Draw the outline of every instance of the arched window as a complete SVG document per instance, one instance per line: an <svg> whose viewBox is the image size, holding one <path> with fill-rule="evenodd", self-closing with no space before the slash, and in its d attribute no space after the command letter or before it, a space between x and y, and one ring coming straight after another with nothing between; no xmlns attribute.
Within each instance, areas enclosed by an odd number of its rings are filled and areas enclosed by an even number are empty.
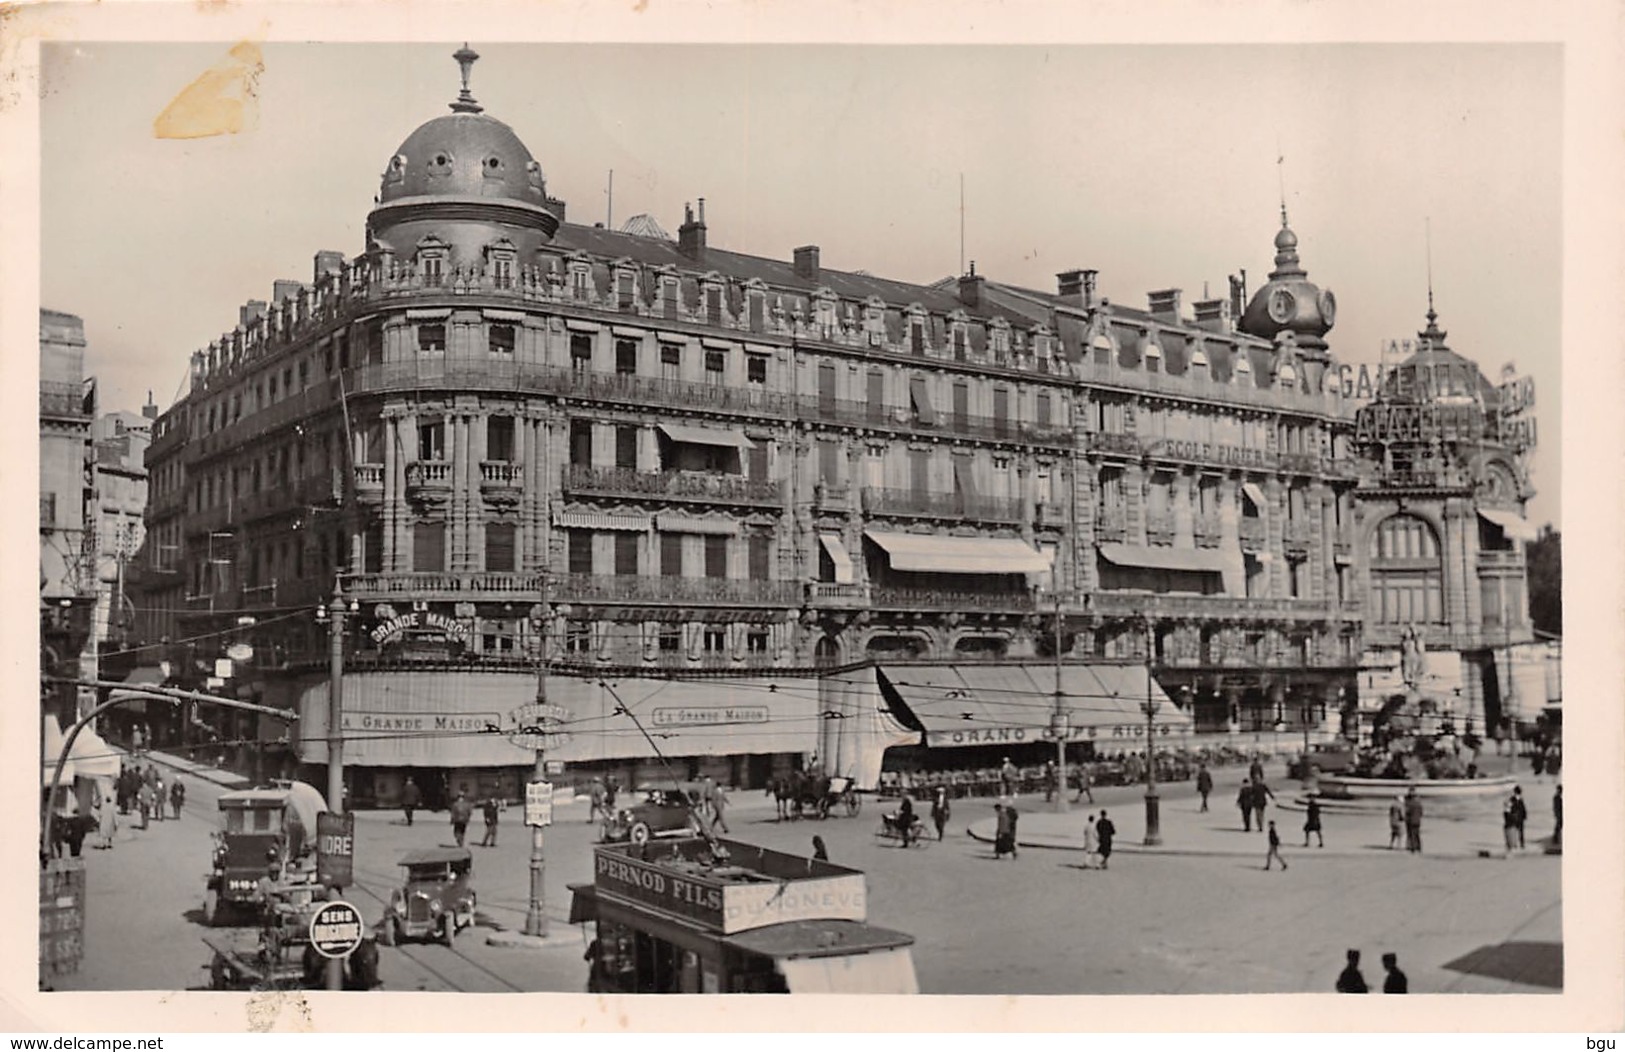
<svg viewBox="0 0 1625 1052"><path fill-rule="evenodd" d="M1372 536L1370 550L1372 589L1371 611L1381 623L1402 625L1415 623L1438 624L1445 622L1443 606L1442 565L1438 540L1433 528L1422 519L1409 515L1396 515L1382 522Z"/></svg>

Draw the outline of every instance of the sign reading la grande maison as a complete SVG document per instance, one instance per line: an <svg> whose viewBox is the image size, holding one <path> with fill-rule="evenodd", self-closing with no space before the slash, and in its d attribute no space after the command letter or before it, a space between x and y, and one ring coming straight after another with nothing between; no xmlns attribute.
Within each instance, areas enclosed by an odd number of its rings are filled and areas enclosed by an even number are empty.
<svg viewBox="0 0 1625 1052"><path fill-rule="evenodd" d="M467 643L471 635L467 622L442 613L410 611L382 621L371 630L370 637L375 645L382 646L398 641L409 632L453 642Z"/></svg>
<svg viewBox="0 0 1625 1052"><path fill-rule="evenodd" d="M401 713L346 710L341 714L341 730L347 732L356 732L400 734L441 732L486 733L501 723L497 713Z"/></svg>
<svg viewBox="0 0 1625 1052"><path fill-rule="evenodd" d="M1029 742L1053 741L1048 728L1042 727L977 727L928 732L928 745L964 746L990 744L1018 744ZM1071 728L1067 741L1126 742L1145 738L1147 729L1143 722L1126 724L1077 726ZM1163 723L1156 726L1156 734L1160 737L1171 737L1176 729L1171 724Z"/></svg>
<svg viewBox="0 0 1625 1052"><path fill-rule="evenodd" d="M654 725L664 727L687 726L711 726L733 724L770 722L770 709L765 706L685 706L681 707L655 707L651 713L651 721Z"/></svg>
<svg viewBox="0 0 1625 1052"><path fill-rule="evenodd" d="M866 919L866 882L862 873L803 880L733 883L688 874L669 867L601 851L596 856L595 883L601 891L693 919L714 931L729 934L796 920L835 919L862 921Z"/></svg>

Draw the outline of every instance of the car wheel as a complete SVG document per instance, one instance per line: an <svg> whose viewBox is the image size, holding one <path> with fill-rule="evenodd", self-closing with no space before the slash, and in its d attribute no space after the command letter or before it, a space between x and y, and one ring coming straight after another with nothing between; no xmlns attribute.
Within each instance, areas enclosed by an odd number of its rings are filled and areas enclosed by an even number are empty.
<svg viewBox="0 0 1625 1052"><path fill-rule="evenodd" d="M646 822L639 821L631 826L629 839L635 844L641 845L647 844L651 837L651 830L649 826Z"/></svg>

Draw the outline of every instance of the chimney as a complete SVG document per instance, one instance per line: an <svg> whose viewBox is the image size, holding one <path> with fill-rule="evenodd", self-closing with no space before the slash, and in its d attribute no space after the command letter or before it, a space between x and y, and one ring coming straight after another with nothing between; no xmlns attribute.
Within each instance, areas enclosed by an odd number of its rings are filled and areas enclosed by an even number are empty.
<svg viewBox="0 0 1625 1052"><path fill-rule="evenodd" d="M279 306L288 299L297 297L303 286L300 282L288 279L274 280L273 287L272 305Z"/></svg>
<svg viewBox="0 0 1625 1052"><path fill-rule="evenodd" d="M344 253L330 250L317 251L314 260L314 266L313 281L319 281L325 274L336 274L342 271L345 260Z"/></svg>
<svg viewBox="0 0 1625 1052"><path fill-rule="evenodd" d="M1220 332L1230 331L1230 323L1233 316L1229 302L1223 299L1205 299L1193 304L1196 325L1211 331Z"/></svg>
<svg viewBox="0 0 1625 1052"><path fill-rule="evenodd" d="M1163 320L1181 322L1181 305L1182 289L1166 289L1150 292L1148 296L1150 314Z"/></svg>
<svg viewBox="0 0 1625 1052"><path fill-rule="evenodd" d="M961 303L972 309L979 309L982 304L982 288L984 279L975 273L975 264L972 260L969 267L969 273L960 277L958 287L958 295Z"/></svg>
<svg viewBox="0 0 1625 1052"><path fill-rule="evenodd" d="M706 244L706 227L704 215L704 199L700 197L698 219L690 206L685 203L685 221L679 229L678 246L680 252L696 260L703 260Z"/></svg>
<svg viewBox="0 0 1625 1052"><path fill-rule="evenodd" d="M1057 274L1059 298L1070 305L1087 308L1093 306L1098 271L1090 269L1078 269Z"/></svg>
<svg viewBox="0 0 1625 1052"><path fill-rule="evenodd" d="M820 251L817 245L808 245L794 249L794 258L793 269L796 276L811 283L817 283L820 278Z"/></svg>
<svg viewBox="0 0 1625 1052"><path fill-rule="evenodd" d="M556 217L561 225L566 222L566 215L567 207L566 202L560 199L552 197L548 197L545 201L546 208Z"/></svg>
<svg viewBox="0 0 1625 1052"><path fill-rule="evenodd" d="M142 408L142 416L149 420L156 420L158 413L158 408L153 400L152 391L149 389L146 402Z"/></svg>
<svg viewBox="0 0 1625 1052"><path fill-rule="evenodd" d="M247 330L265 314L267 305L264 301L252 300L239 309L239 329Z"/></svg>
<svg viewBox="0 0 1625 1052"><path fill-rule="evenodd" d="M1231 316L1236 319L1241 317L1246 305L1246 271L1242 269L1239 277L1233 275L1229 276Z"/></svg>

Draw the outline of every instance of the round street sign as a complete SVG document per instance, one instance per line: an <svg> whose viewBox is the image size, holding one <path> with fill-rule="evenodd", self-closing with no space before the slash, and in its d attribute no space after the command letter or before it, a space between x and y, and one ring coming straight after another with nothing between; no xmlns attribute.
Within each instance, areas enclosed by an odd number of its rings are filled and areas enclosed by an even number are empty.
<svg viewBox="0 0 1625 1052"><path fill-rule="evenodd" d="M350 904L341 900L325 903L313 914L309 928L311 943L318 953L330 958L345 958L359 947L363 939L365 925L358 910Z"/></svg>
<svg viewBox="0 0 1625 1052"><path fill-rule="evenodd" d="M570 734L559 726L568 723L574 716L569 709L556 705L531 703L514 708L508 715L510 725L507 732L508 740L519 749L533 750L558 748L570 740Z"/></svg>

